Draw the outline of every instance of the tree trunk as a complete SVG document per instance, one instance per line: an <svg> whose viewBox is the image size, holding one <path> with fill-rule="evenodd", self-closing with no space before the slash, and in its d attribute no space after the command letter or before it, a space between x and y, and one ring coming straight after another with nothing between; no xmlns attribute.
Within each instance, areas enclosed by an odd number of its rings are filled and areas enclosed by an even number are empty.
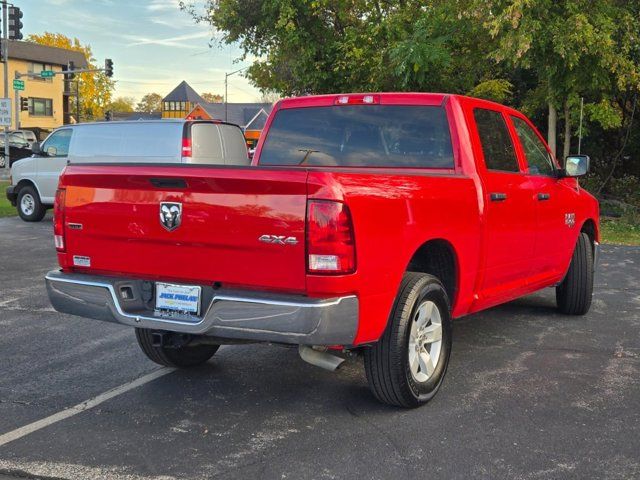
<svg viewBox="0 0 640 480"><path fill-rule="evenodd" d="M556 156L556 138L557 116L557 112L555 107L552 102L548 102L548 107L549 111L548 116L548 125L547 142L554 156Z"/></svg>
<svg viewBox="0 0 640 480"><path fill-rule="evenodd" d="M568 100L565 100L564 105L564 116L565 122L564 135L564 139L563 158L565 158L570 154L571 138L571 124L569 103Z"/></svg>

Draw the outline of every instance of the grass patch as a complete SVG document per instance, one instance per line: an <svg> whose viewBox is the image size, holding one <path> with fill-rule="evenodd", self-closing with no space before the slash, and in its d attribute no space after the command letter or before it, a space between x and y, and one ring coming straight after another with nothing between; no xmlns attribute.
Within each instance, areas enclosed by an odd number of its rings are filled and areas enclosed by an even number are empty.
<svg viewBox="0 0 640 480"><path fill-rule="evenodd" d="M0 218L5 217L14 216L18 214L15 207L11 205L11 204L6 197L6 188L10 183L7 181L0 181Z"/></svg>
<svg viewBox="0 0 640 480"><path fill-rule="evenodd" d="M601 228L601 238L603 243L630 245L636 246L640 245L640 223L636 223L624 217L618 218L602 217L600 222Z"/></svg>

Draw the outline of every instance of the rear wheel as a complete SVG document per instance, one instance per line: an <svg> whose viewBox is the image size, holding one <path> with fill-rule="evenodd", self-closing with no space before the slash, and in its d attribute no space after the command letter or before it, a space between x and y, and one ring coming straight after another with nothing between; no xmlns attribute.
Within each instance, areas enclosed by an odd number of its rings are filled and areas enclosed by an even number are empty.
<svg viewBox="0 0 640 480"><path fill-rule="evenodd" d="M21 219L28 222L36 222L42 220L46 213L46 209L42 204L39 195L33 186L24 186L19 191L17 199L17 207L18 213Z"/></svg>
<svg viewBox="0 0 640 480"><path fill-rule="evenodd" d="M576 245L569 268L565 277L561 284L556 287L556 297L558 308L562 313L573 315L584 315L589 311L592 299L594 276L594 270L593 247L590 238L586 233L580 233Z"/></svg>
<svg viewBox="0 0 640 480"><path fill-rule="evenodd" d="M219 345L204 345L175 347L157 346L153 346L153 336L154 330L136 328L135 331L137 340L140 347L147 357L154 362L164 366L178 368L185 368L195 366L207 362L216 352L219 348Z"/></svg>
<svg viewBox="0 0 640 480"><path fill-rule="evenodd" d="M449 302L445 289L437 278L427 274L408 272L404 277L385 332L380 340L372 347L365 351L364 359L366 373L370 389L376 398L383 403L404 407L416 407L429 401L435 396L444 378L448 364L451 349L452 333Z"/></svg>

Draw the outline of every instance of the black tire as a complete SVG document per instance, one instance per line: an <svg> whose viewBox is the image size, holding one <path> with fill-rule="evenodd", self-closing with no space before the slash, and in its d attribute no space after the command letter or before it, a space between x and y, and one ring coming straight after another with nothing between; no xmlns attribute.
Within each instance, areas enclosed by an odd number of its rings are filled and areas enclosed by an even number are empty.
<svg viewBox="0 0 640 480"><path fill-rule="evenodd" d="M365 370L369 386L374 396L383 403L408 408L414 408L427 402L434 397L443 381L448 365L452 342L452 330L449 299L441 281L430 275L408 271L404 276L384 334L376 344L364 351ZM441 322L441 333L442 337L437 364L428 378L424 381L417 381L411 370L409 355L409 344L412 326L417 317L419 307L428 301L433 302L439 311Z"/></svg>
<svg viewBox="0 0 640 480"><path fill-rule="evenodd" d="M160 365L177 368L185 368L199 365L208 361L216 352L220 347L217 345L208 345L186 346L177 348L159 347L154 347L152 343L152 335L155 330L136 328L135 331L137 340L141 349L150 360Z"/></svg>
<svg viewBox="0 0 640 480"><path fill-rule="evenodd" d="M562 313L572 315L585 315L589 310L591 305L594 279L594 269L593 246L589 237L586 233L581 233L578 238L569 268L566 275L561 284L556 287L556 299L558 308Z"/></svg>
<svg viewBox="0 0 640 480"><path fill-rule="evenodd" d="M21 219L28 222L37 222L42 220L46 213L46 209L42 204L39 195L33 186L25 186L19 189L17 199L16 208Z"/></svg>

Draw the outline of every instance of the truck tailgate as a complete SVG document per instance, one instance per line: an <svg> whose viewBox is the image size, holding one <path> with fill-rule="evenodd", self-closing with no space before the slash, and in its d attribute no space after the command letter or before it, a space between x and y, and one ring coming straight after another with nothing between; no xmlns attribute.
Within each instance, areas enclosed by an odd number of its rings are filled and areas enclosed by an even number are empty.
<svg viewBox="0 0 640 480"><path fill-rule="evenodd" d="M305 292L305 246L306 182L307 174L305 170L292 171L245 167L222 167L103 165L69 165L60 183L66 189L65 214L66 265L75 270L207 284L221 281L222 285ZM181 215L179 225L163 224L161 209L164 202L169 210L180 203ZM289 238L287 242L269 242L265 235ZM74 263L74 256L88 257ZM76 266L83 263L91 266Z"/></svg>

